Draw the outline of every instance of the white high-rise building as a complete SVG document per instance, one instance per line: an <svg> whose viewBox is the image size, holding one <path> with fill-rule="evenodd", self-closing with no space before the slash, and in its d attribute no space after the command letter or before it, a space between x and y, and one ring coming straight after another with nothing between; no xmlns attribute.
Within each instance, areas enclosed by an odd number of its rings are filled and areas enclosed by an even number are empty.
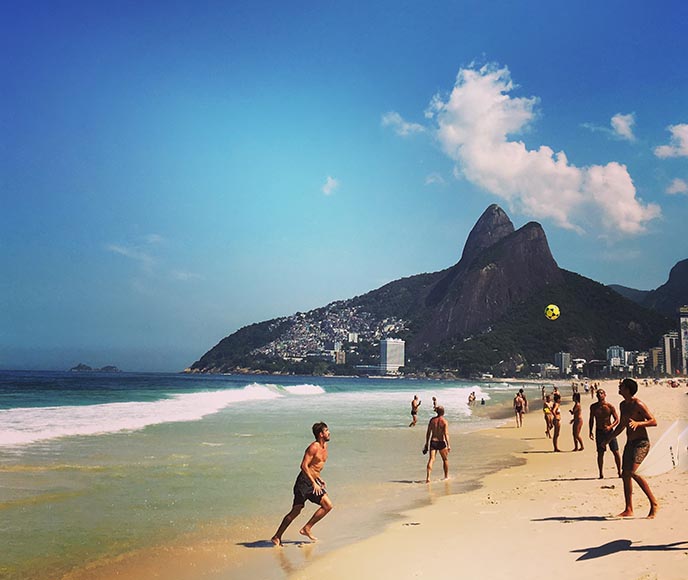
<svg viewBox="0 0 688 580"><path fill-rule="evenodd" d="M559 352L555 354L555 364L559 369L561 375L565 376L571 373L572 367L572 361L571 354L567 352Z"/></svg>
<svg viewBox="0 0 688 580"><path fill-rule="evenodd" d="M391 338L389 339L384 339L380 341L380 372L384 374L393 374L397 373L399 368L405 366L405 340Z"/></svg>
<svg viewBox="0 0 688 580"><path fill-rule="evenodd" d="M688 305L684 305L679 308L679 330L681 346L681 356L682 372L684 375L688 375Z"/></svg>
<svg viewBox="0 0 688 580"><path fill-rule="evenodd" d="M680 349L679 340L679 332L673 331L662 336L660 346L662 347L664 356L664 365L663 372L668 375L672 375L676 373L677 368L679 364Z"/></svg>

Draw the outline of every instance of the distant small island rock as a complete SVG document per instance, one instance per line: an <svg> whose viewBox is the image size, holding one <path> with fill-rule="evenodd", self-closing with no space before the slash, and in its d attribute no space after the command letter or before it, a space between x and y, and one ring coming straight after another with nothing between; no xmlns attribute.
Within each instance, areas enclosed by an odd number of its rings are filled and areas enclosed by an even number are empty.
<svg viewBox="0 0 688 580"><path fill-rule="evenodd" d="M72 372L106 372L110 373L121 372L120 369L113 365L107 365L100 368L92 368L91 366L81 363L80 363L69 370Z"/></svg>

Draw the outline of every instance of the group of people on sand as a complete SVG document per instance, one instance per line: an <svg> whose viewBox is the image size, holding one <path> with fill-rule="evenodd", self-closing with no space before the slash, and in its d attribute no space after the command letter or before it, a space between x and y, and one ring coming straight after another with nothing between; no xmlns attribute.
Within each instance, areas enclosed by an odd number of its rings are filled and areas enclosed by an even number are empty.
<svg viewBox="0 0 688 580"><path fill-rule="evenodd" d="M620 417L613 404L606 400L606 391L595 384L590 388L598 400L590 406L589 425L589 439L596 442L597 460L599 479L603 478L604 457L608 446L613 455L618 475L623 481L625 508L619 517L628 517L633 515L632 495L632 482L636 482L647 497L650 503L649 518L653 518L658 508L657 502L646 480L636 472L638 468L649 452L650 444L646 428L658 425L656 420L645 404L636 397L638 386L637 382L629 377L619 382L619 393L623 398L620 407ZM551 394L545 394L543 386L543 410L546 426L546 435L552 438L555 453L561 451L558 446L561 418L561 396L556 386ZM574 447L573 451L580 451L584 449L581 433L583 422L580 392L575 388L572 397L574 406L570 410ZM627 442L622 456L619 452L619 447L616 437L626 429Z"/></svg>
<svg viewBox="0 0 688 580"><path fill-rule="evenodd" d="M632 490L634 480L651 503L647 518L654 518L658 509L658 503L645 479L636 472L651 448L646 428L656 426L657 421L645 404L636 397L638 385L634 379L626 378L619 382L619 393L623 398L620 407L620 417L612 404L607 401L605 389L595 388L598 401L590 406L589 437L596 442L599 477L603 478L604 455L608 445L614 457L618 474L623 480L625 507L618 517L629 517L633 516ZM323 421L312 425L314 440L305 451L293 489L294 497L291 510L285 515L271 540L274 545L281 546L283 534L309 501L319 507L298 533L313 541L317 540L312 533L312 527L333 509L321 472L328 457L327 445L330 439L330 430ZM429 480L437 453L442 457L444 477L448 478L448 455L451 450L444 407L433 396L433 408L435 415L429 420L422 452L429 455L426 471L426 484ZM543 386L543 409L547 426L546 434L553 439L554 451L560 451L558 445L561 417L561 396L556 386L551 394L545 394ZM580 435L583 419L579 393L576 389L573 394L574 405L571 410L575 451L583 451L583 442ZM523 414L529 409L525 392L521 388L513 400L518 427L522 426ZM415 395L411 405L412 422L409 426L415 426L421 401ZM621 457L616 437L626 429L627 442Z"/></svg>

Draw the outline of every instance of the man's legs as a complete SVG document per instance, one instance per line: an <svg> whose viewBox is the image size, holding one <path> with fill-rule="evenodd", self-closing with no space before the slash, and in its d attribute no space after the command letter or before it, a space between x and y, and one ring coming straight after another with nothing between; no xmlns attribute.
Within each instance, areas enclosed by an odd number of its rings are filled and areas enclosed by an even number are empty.
<svg viewBox="0 0 688 580"><path fill-rule="evenodd" d="M333 509L333 505L327 494L324 494L321 499L320 506L299 533L314 541L318 539L310 534L310 532L312 527Z"/></svg>
<svg viewBox="0 0 688 580"><path fill-rule="evenodd" d="M617 468L618 476L621 477L621 472L622 474L621 467L621 457L620 453L617 448L617 450L612 450L613 456L614 454L615 463Z"/></svg>
<svg viewBox="0 0 688 580"><path fill-rule="evenodd" d="M293 521L300 513L305 506L302 504L295 504L289 513L285 515L279 527L275 534L271 540L277 547L282 545L281 539L284 532Z"/></svg>
<svg viewBox="0 0 688 580"><path fill-rule="evenodd" d="M448 450L449 449L445 448L440 451L440 452L443 462L444 475L444 479L448 479L448 472L449 468L448 459Z"/></svg>
<svg viewBox="0 0 688 580"><path fill-rule="evenodd" d="M632 477L640 487L647 497L650 503L650 509L647 517L651 519L655 517L658 507L659 507L657 501L650 488L646 480L635 472L638 466L636 463L633 470Z"/></svg>
<svg viewBox="0 0 688 580"><path fill-rule="evenodd" d="M436 454L436 450L432 449L430 449L429 453L429 457L426 470L426 483L430 483L430 477L432 470L432 469Z"/></svg>
<svg viewBox="0 0 688 580"><path fill-rule="evenodd" d="M597 454L597 462L599 473L599 479L603 479L604 477L603 473L604 457L604 451L598 451ZM620 458L619 461L620 463Z"/></svg>
<svg viewBox="0 0 688 580"><path fill-rule="evenodd" d="M632 481L635 480L650 502L650 510L647 517L651 519L655 517L658 507L657 501L645 479L636 473L639 464L634 464L631 471L626 470L622 471L622 476L624 488L625 510L618 517L629 517L633 516L632 492Z"/></svg>

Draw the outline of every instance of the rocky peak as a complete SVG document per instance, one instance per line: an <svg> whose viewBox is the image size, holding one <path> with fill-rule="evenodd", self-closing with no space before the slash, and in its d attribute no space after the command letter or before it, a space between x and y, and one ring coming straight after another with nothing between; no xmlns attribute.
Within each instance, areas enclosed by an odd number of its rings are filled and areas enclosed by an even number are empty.
<svg viewBox="0 0 688 580"><path fill-rule="evenodd" d="M513 224L505 212L496 204L491 204L481 216L472 229L468 237L462 254L461 261L464 266L468 266L480 253L514 232L514 228Z"/></svg>

